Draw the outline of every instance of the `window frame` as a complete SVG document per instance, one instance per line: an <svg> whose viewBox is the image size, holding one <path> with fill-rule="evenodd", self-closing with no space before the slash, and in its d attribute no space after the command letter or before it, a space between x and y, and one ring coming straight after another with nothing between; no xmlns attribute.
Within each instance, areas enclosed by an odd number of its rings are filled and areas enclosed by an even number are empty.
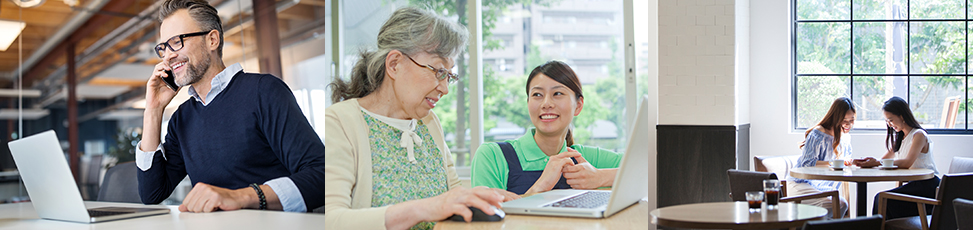
<svg viewBox="0 0 973 230"><path fill-rule="evenodd" d="M970 70L970 33L973 29L969 27L973 21L970 14L970 1L965 1L964 19L911 19L911 0L906 0L906 19L854 19L855 5L855 0L848 0L848 19L798 19L798 5L800 0L790 0L790 11L791 26L790 31L790 44L791 104L791 126L793 131L804 131L811 127L800 127L798 119L798 93L799 87L798 82L800 77L842 77L848 79L847 87L848 97L855 101L855 77L880 77L889 78L904 77L906 81L906 102L912 103L912 83L914 77L964 77L963 91L965 92L961 103L965 103L969 106L970 93L970 79L973 75ZM926 74L912 73L911 62L911 22L964 22L964 74ZM905 74L865 74L855 73L854 49L855 31L855 23L863 23L873 22L881 23L896 22L901 22L906 24L905 45ZM798 26L802 23L848 23L849 27L848 37L849 49L849 68L846 73L826 74L798 74ZM970 124L969 108L967 108L962 128L947 129L937 128L925 129L929 134L950 134L973 135L973 130ZM863 132L877 133L886 129L874 128L856 128L852 132Z"/></svg>

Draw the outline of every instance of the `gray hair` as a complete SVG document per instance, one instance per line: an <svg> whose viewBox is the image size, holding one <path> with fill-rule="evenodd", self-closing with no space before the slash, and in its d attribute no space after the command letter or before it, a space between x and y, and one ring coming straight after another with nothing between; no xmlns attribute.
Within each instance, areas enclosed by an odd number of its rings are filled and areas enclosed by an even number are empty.
<svg viewBox="0 0 973 230"><path fill-rule="evenodd" d="M224 37L221 20L216 9L204 0L167 0L161 7L159 11L159 16L158 20L161 22L180 9L187 9L190 15L200 28L204 31L208 31L217 30L219 35L220 41L217 51L219 56L222 57L223 51Z"/></svg>
<svg viewBox="0 0 973 230"><path fill-rule="evenodd" d="M353 67L350 80L346 81L336 78L329 86L333 89L332 100L335 103L349 99L363 97L377 90L382 83L386 74L385 65L387 54L394 49L409 55L422 51L444 58L455 58L464 50L469 38L469 33L464 27L428 11L410 7L397 9L380 29L377 41L377 50L371 51L361 50L360 59Z"/></svg>

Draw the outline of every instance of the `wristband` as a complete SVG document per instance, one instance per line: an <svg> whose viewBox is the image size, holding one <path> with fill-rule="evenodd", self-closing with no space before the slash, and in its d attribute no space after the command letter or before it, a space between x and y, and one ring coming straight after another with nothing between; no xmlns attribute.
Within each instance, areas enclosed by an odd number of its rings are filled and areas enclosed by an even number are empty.
<svg viewBox="0 0 973 230"><path fill-rule="evenodd" d="M266 198L264 194L260 188L256 183L253 183L249 185L255 190L259 198L259 209L261 210L265 210L267 209L267 205Z"/></svg>

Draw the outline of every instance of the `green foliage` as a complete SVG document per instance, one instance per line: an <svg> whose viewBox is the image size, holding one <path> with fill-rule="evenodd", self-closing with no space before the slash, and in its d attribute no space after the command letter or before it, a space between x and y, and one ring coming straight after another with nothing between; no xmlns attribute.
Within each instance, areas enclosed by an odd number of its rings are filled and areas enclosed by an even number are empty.
<svg viewBox="0 0 973 230"><path fill-rule="evenodd" d="M802 77L798 79L798 96L797 127L811 127L817 124L827 111L834 99L843 96L847 96L847 81L840 77ZM819 63L810 62L806 63L798 63L799 71L805 71L821 73L831 73L832 71L825 66Z"/></svg>
<svg viewBox="0 0 973 230"><path fill-rule="evenodd" d="M141 128L130 128L126 130L117 130L115 139L116 139L115 145L109 148L108 155L117 159L116 164L135 160L135 147L142 138L142 132ZM112 164L107 167L113 166Z"/></svg>
<svg viewBox="0 0 973 230"><path fill-rule="evenodd" d="M962 22L915 21L908 24L908 32L903 22L854 22L854 35L850 23L801 22L797 24L796 51L797 74L835 74L842 77L816 77L804 76L797 78L797 127L807 127L816 123L827 110L835 96L851 96L863 108L870 111L870 115L861 120L880 119L880 111L876 111L887 98L909 86L910 95L899 95L907 98L921 123L938 122L941 109L937 107L943 96L963 96L972 89L964 86L966 80L962 77L934 76L909 77L906 84L894 83L893 77L873 76L855 76L852 86L846 74L889 74L965 74L967 62L965 58L968 48L966 40L967 29ZM915 1L895 0L873 1L821 0L797 0L798 19L826 20L831 19L845 20L850 19L850 9L855 8L854 20L868 19L964 19L965 1ZM966 103L961 103L961 111L968 111ZM904 43L892 42L894 37ZM853 89L854 95L849 95L849 89ZM895 57L907 53L907 57ZM849 39L853 47L849 48Z"/></svg>

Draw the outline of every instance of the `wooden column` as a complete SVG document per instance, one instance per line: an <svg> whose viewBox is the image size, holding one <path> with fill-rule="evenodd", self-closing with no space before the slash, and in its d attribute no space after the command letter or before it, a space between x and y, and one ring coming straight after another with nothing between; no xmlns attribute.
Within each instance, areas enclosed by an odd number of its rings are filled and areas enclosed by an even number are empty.
<svg viewBox="0 0 973 230"><path fill-rule="evenodd" d="M77 119L78 115L77 100L76 92L77 80L75 57L75 47L76 43L73 42L68 44L66 48L67 64L67 85L68 89L67 102L68 137L69 145L69 163L76 182L79 183L80 174L79 174L78 135L78 123Z"/></svg>
<svg viewBox="0 0 973 230"><path fill-rule="evenodd" d="M259 64L261 72L271 74L278 77L282 77L282 71L281 56L280 52L281 48L279 39L278 20L276 9L276 0L253 0L254 18L254 23L256 35L257 53Z"/></svg>

